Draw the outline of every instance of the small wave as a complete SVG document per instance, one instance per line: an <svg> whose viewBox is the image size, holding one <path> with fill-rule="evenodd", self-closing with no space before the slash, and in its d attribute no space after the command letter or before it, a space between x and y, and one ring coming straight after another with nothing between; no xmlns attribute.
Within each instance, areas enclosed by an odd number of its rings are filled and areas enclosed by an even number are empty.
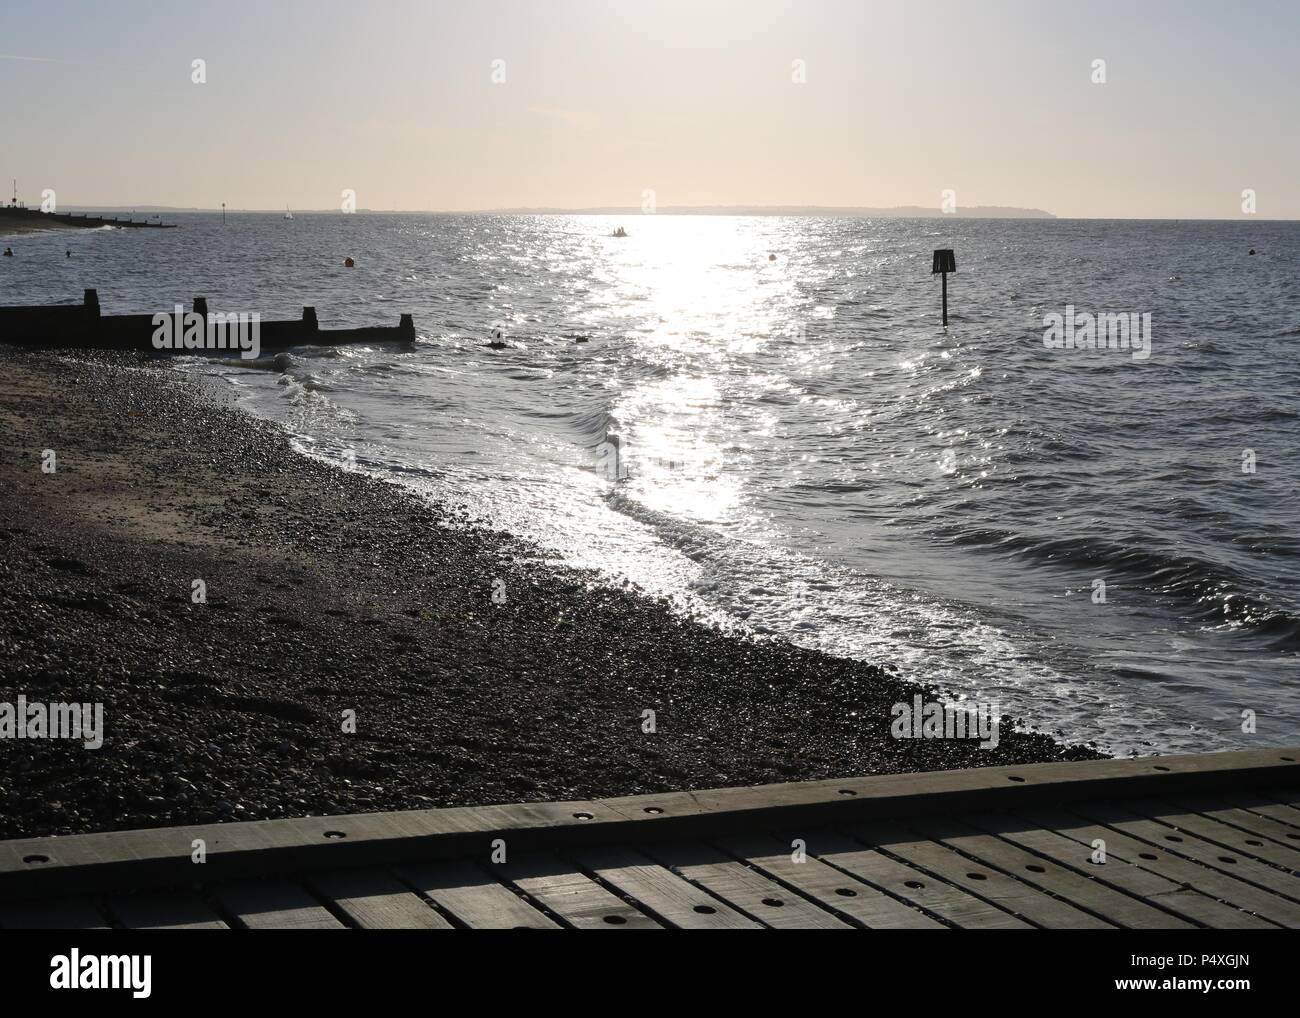
<svg viewBox="0 0 1300 1018"><path fill-rule="evenodd" d="M610 435L619 432L618 420L608 408L598 407L569 416L571 427L583 445L590 447L605 441Z"/></svg>
<svg viewBox="0 0 1300 1018"><path fill-rule="evenodd" d="M1274 649L1300 649L1300 618L1260 597L1242 592L1247 583L1230 569L1195 556L1147 550L1128 543L1092 538L1066 537L1047 539L990 528L967 530L937 528L932 535L954 546L984 548L1032 559L1043 564L1082 568L1107 581L1134 585L1190 603L1204 623L1221 622L1236 623L1269 638Z"/></svg>

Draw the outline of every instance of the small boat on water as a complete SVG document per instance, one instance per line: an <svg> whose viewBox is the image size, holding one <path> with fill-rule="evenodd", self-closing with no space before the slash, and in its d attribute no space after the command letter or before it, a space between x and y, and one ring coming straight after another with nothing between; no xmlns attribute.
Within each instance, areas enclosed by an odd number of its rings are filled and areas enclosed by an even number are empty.
<svg viewBox="0 0 1300 1018"><path fill-rule="evenodd" d="M618 238L625 238L629 236L626 231L622 226L616 228L612 235L613 237Z"/></svg>
<svg viewBox="0 0 1300 1018"><path fill-rule="evenodd" d="M286 208L286 212L282 219L289 220L293 220L293 216L287 205Z"/></svg>

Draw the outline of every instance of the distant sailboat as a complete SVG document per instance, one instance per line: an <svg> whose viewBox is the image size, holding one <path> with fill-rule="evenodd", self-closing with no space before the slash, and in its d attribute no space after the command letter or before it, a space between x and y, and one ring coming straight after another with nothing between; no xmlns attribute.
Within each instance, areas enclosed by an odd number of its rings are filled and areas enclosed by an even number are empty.
<svg viewBox="0 0 1300 1018"><path fill-rule="evenodd" d="M286 220L293 220L294 217L286 204L286 212L283 218Z"/></svg>

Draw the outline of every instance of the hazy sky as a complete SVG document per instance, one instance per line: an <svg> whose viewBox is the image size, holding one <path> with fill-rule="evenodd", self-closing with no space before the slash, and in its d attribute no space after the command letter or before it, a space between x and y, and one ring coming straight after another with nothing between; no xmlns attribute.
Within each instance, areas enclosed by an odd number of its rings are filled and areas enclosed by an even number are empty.
<svg viewBox="0 0 1300 1018"><path fill-rule="evenodd" d="M60 204L337 208L343 188L355 189L358 206L380 209L637 206L650 188L659 204L940 205L943 189L955 190L957 205L1017 205L1079 216L1239 218L1243 188L1255 189L1260 218L1300 218L1300 2L1230 2L1029 2L926 0L520 0L84 2L4 0L0 59L0 178L16 177L29 204L54 187ZM1092 83L1094 59L1105 59L1106 83ZM191 82L195 59L206 61L206 83ZM793 82L795 60L804 61L806 84ZM493 83L493 61L504 61L504 83Z"/></svg>

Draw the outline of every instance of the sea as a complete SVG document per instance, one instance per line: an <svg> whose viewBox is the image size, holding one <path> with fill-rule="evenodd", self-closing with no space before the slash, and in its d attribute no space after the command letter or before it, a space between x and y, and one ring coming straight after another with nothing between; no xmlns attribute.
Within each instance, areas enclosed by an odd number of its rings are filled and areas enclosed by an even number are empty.
<svg viewBox="0 0 1300 1018"><path fill-rule="evenodd" d="M0 304L78 301L93 286L106 313L160 311L205 295L211 310L295 318L314 305L323 328L416 321L417 343L301 348L259 359L173 356L170 368L227 384L248 412L281 424L303 453L392 480L534 545L540 558L594 571L605 583L635 585L686 613L731 629L893 667L958 699L994 704L1036 730L1124 755L1300 744L1300 223L1025 219L302 213L164 213L178 229L64 231L2 238L16 253L0 267ZM948 327L941 324L941 277L931 274L933 250L953 249ZM1090 322L1100 323L1101 348L1089 347Z"/></svg>

